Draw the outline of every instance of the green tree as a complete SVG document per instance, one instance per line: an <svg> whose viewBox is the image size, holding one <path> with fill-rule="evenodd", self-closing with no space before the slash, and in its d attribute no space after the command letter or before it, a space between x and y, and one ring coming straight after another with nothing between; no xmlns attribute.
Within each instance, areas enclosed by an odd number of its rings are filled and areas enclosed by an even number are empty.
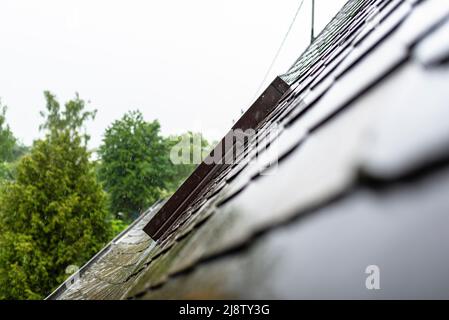
<svg viewBox="0 0 449 320"><path fill-rule="evenodd" d="M7 107L1 104L0 100L0 184L7 180L13 179L17 162L16 160L20 158L23 155L28 152L28 148L18 141L14 136L6 122L6 115Z"/></svg>
<svg viewBox="0 0 449 320"><path fill-rule="evenodd" d="M0 103L0 184L3 184L7 180L11 180L14 175L16 163L16 160L25 153L27 152L27 148L18 142L14 136L6 122L6 116L7 107Z"/></svg>
<svg viewBox="0 0 449 320"><path fill-rule="evenodd" d="M4 184L7 181L13 179L14 173L14 164L6 162L0 162L0 185Z"/></svg>
<svg viewBox="0 0 449 320"><path fill-rule="evenodd" d="M104 245L111 235L111 228L106 207L106 196L100 185L96 181L93 165L89 160L90 155L86 147L88 136L79 132L86 120L94 118L96 112L86 112L84 101L77 96L61 107L52 94L45 92L46 112L41 114L46 118L42 128L46 133L45 139L35 141L29 153L19 160L15 180L6 183L2 186L0 201L0 299L28 299L43 298L67 277L66 268L71 265L81 266Z"/></svg>
<svg viewBox="0 0 449 320"><path fill-rule="evenodd" d="M122 213L127 220L131 220L157 200L159 199L169 179L170 167L168 145L160 134L160 126L158 121L146 122L139 111L132 111L125 114L121 119L114 122L105 132L103 142L98 151L101 161L99 172L99 176L104 185L105 190L109 193L111 211L116 214Z"/></svg>
<svg viewBox="0 0 449 320"><path fill-rule="evenodd" d="M10 129L6 122L6 118L5 116L7 108L6 106L2 105L0 100L0 163L12 161L14 159L16 148L16 139Z"/></svg>

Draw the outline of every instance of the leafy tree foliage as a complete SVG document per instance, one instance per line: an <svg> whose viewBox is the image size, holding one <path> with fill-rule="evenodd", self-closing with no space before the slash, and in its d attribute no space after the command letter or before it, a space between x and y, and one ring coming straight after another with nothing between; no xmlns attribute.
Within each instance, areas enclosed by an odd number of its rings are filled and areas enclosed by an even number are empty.
<svg viewBox="0 0 449 320"><path fill-rule="evenodd" d="M16 144L13 149L13 160L9 162L0 162L0 184L6 182L6 181L14 179L17 170L16 169L18 165L20 157L29 152L29 148L21 144L17 143Z"/></svg>
<svg viewBox="0 0 449 320"><path fill-rule="evenodd" d="M132 111L125 114L121 119L116 121L106 130L102 144L99 150L101 161L99 172L100 178L110 196L111 211L116 214L120 213L124 215L126 220L131 220L161 197L165 197L175 190L178 186L193 170L197 164L191 163L173 164L170 160L170 149L184 138L192 139L196 134L190 133L180 136L172 136L167 139L160 136L160 124L156 121L146 123L140 111ZM205 149L208 145L207 141L203 140L202 144ZM194 147L189 151L193 153Z"/></svg>
<svg viewBox="0 0 449 320"><path fill-rule="evenodd" d="M169 178L168 174L169 170L168 146L160 134L160 126L157 121L149 122L144 121L142 114L138 111L132 111L125 114L121 119L116 121L106 130L102 144L99 150L101 161L99 175L104 184L105 189L110 196L111 211L116 214L121 213L128 219L134 218L159 198L166 186L166 182Z"/></svg>
<svg viewBox="0 0 449 320"><path fill-rule="evenodd" d="M17 141L6 122L6 118L5 115L8 108L0 103L0 184L4 183L6 179L7 180L13 179L16 165L17 165L16 160L28 151L28 148L23 145Z"/></svg>
<svg viewBox="0 0 449 320"><path fill-rule="evenodd" d="M41 114L46 118L42 128L46 133L45 139L35 141L29 153L19 160L15 180L3 184L0 197L0 299L30 299L43 298L67 277L65 270L70 265L82 265L103 246L110 236L111 228L106 207L106 197L100 186L96 181L93 165L89 160L90 155L86 147L88 136L79 132L86 120L94 118L96 112L86 112L84 101L77 96L61 107L52 94L45 92L46 102L46 112Z"/></svg>
<svg viewBox="0 0 449 320"><path fill-rule="evenodd" d="M16 140L8 125L7 126L6 122L5 114L7 109L8 108L0 103L0 163L13 160L15 155Z"/></svg>
<svg viewBox="0 0 449 320"><path fill-rule="evenodd" d="M114 236L117 235L124 230L129 226L126 222L120 219L112 219L111 221L112 229L112 233Z"/></svg>
<svg viewBox="0 0 449 320"><path fill-rule="evenodd" d="M13 177L13 164L6 162L0 162L0 185L1 185L7 181L12 179Z"/></svg>

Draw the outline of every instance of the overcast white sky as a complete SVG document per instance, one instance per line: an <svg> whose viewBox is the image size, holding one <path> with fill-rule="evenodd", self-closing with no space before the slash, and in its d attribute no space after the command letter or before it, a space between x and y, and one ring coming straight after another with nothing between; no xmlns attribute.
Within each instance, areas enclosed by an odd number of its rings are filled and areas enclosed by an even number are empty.
<svg viewBox="0 0 449 320"><path fill-rule="evenodd" d="M28 145L39 136L38 127L41 122L39 111L44 108L43 90L51 90L62 103L78 92L82 98L91 102L90 106L98 109L97 119L87 129L92 136L91 147L99 146L105 127L131 109L140 109L147 120L159 119L164 134L180 133L190 130L203 132L208 139L218 139L231 127L233 119L238 119L241 110L248 107L286 31L301 0L165 0L161 1L137 0L1 0L0 5L0 98L8 107L7 120L16 136ZM310 0L305 0L303 7L267 82L285 71L308 45L310 33ZM337 12L346 0L316 0L316 28L318 32Z"/></svg>

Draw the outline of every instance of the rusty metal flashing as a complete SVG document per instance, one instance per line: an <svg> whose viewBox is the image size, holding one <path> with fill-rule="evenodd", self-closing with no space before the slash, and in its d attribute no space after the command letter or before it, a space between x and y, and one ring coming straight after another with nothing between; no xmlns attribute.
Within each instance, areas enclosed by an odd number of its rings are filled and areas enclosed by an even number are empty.
<svg viewBox="0 0 449 320"><path fill-rule="evenodd" d="M256 129L261 122L272 112L276 105L280 100L290 89L289 85L277 76L259 97L234 125L228 133L217 145L214 149L178 189L166 202L144 228L144 231L154 240L159 240L183 214L183 213L206 185L209 182L220 174L228 165L225 160L217 164L212 160L217 153L224 158L228 152L233 147L225 143L226 139L237 129L244 131L248 129Z"/></svg>

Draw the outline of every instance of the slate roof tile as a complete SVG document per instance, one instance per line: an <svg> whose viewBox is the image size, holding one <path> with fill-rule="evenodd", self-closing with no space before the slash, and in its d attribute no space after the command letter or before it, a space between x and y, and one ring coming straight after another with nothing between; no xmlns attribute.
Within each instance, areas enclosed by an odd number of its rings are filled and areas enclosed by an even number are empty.
<svg viewBox="0 0 449 320"><path fill-rule="evenodd" d="M272 230L253 241L251 246L232 255L203 263L187 273L173 277L162 288L142 292L139 298L148 299L162 299L185 298L202 299L217 298L244 299L396 299L401 298L418 299L427 298L446 299L449 277L440 277L447 274L449 242L447 237L448 213L449 170L445 168L411 184L393 184L381 189L372 189L368 186L357 189L341 198L296 217L285 224L276 226ZM364 269L374 263L380 266L381 274L381 290L366 290Z"/></svg>

